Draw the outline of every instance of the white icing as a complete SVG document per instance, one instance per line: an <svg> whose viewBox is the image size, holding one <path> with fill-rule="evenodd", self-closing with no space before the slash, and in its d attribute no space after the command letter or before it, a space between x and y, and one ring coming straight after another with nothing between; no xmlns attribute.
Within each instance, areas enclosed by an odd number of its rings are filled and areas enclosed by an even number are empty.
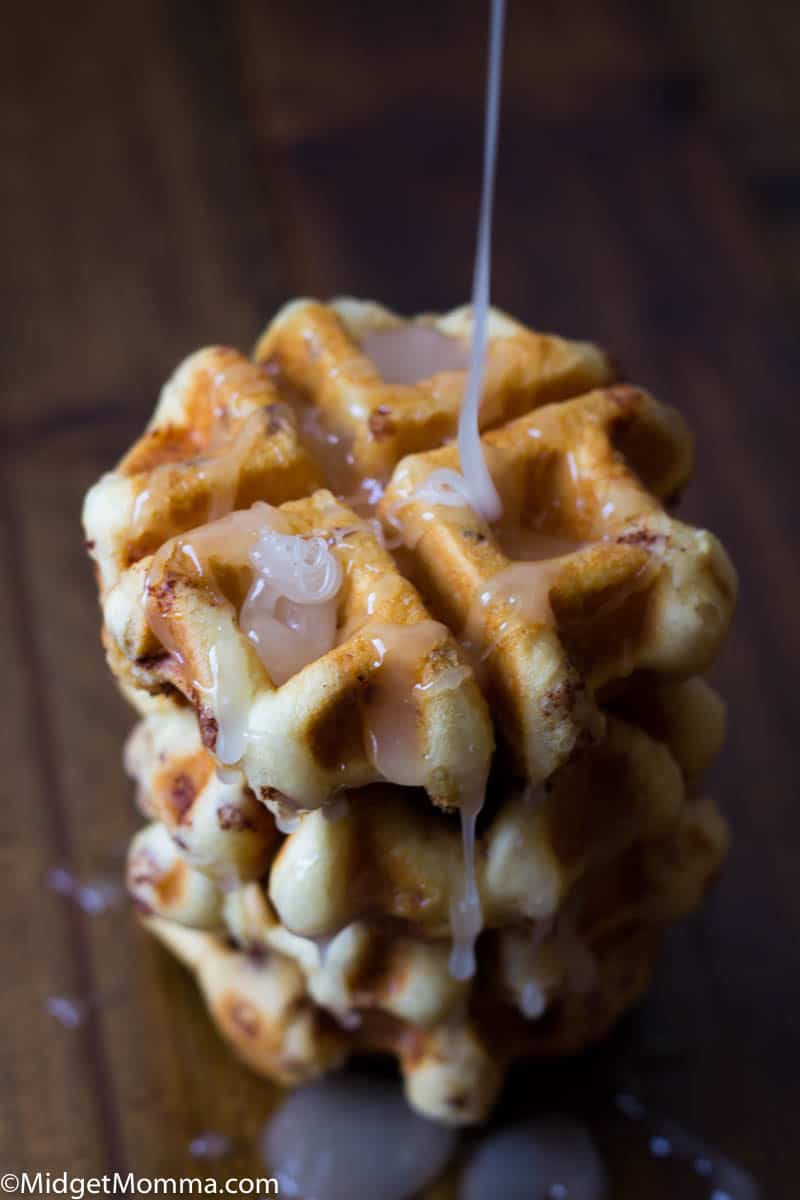
<svg viewBox="0 0 800 1200"><path fill-rule="evenodd" d="M486 662L508 630L512 617L533 625L555 626L555 621L549 598L550 592L565 563L565 557L535 562L515 562L492 577L471 603L460 644L481 681L487 672ZM492 639L488 640L485 626L487 611L497 605L505 606L507 614L495 629Z"/></svg>
<svg viewBox="0 0 800 1200"><path fill-rule="evenodd" d="M492 0L490 30L489 62L487 81L483 177L472 298L473 328L470 369L466 395L461 408L458 431L458 446L461 468L474 509L489 521L497 520L502 511L502 505L487 466L480 441L479 410L484 381L488 320L492 214L500 104L505 0Z"/></svg>
<svg viewBox="0 0 800 1200"><path fill-rule="evenodd" d="M240 761L245 749L250 693L244 673L239 670L240 664L238 654L231 654L229 644L225 638L210 647L208 662L212 681L211 687L207 689L196 683L197 688L210 696L210 705L217 721L216 756L224 765L231 766Z"/></svg>
<svg viewBox="0 0 800 1200"><path fill-rule="evenodd" d="M195 529L189 534L165 545L154 558L148 577L148 594L167 560L176 547L187 557L198 577L214 585L207 564L214 557L231 566L249 566L254 577L238 618L241 630L247 635L276 687L333 647L336 635L336 599L344 576L339 562L322 536L305 537L287 532L287 521L280 511L261 501L249 508ZM204 687L194 680L196 688L210 697L210 704L218 724L216 755L226 766L238 762L245 748L250 687L238 643L223 635L210 647L208 665L212 686ZM172 628L151 600L147 605L148 622L159 641L182 662Z"/></svg>
<svg viewBox="0 0 800 1200"><path fill-rule="evenodd" d="M636 1095L622 1092L615 1097L616 1107L626 1118L643 1126L649 1132L648 1145L653 1158L676 1158L691 1166L693 1173L703 1179L713 1190L707 1194L710 1200L763 1200L763 1191L750 1173L676 1123L650 1113Z"/></svg>
<svg viewBox="0 0 800 1200"><path fill-rule="evenodd" d="M483 926L482 913L475 872L475 835L477 818L483 803L483 783L476 803L460 807L463 854L463 889L461 895L452 903L450 916L452 947L449 963L450 974L457 980L467 980L474 976L476 968L475 945Z"/></svg>
<svg viewBox="0 0 800 1200"><path fill-rule="evenodd" d="M607 1173L588 1133L581 1125L567 1117L547 1115L501 1131L490 1136L479 1145L468 1161L458 1194L459 1200L559 1200L607 1200L609 1194Z"/></svg>
<svg viewBox="0 0 800 1200"><path fill-rule="evenodd" d="M448 633L445 627L433 621L423 621L412 625L376 624L370 627L368 635L376 655L369 699L365 708L365 725L367 736L367 749L370 760L383 777L391 782L407 786L424 786L428 772L425 750L421 743L415 680L421 663L435 647L447 639Z"/></svg>
<svg viewBox="0 0 800 1200"><path fill-rule="evenodd" d="M263 1155L270 1172L277 1177L280 1194L311 1200L412 1200L441 1173L456 1148L456 1133L445 1126L422 1118L408 1107L399 1086L390 1081L340 1074L295 1090L278 1110L265 1129L262 1141Z"/></svg>
<svg viewBox="0 0 800 1200"><path fill-rule="evenodd" d="M192 1157L212 1161L221 1159L229 1155L233 1149L233 1140L228 1136L222 1133L214 1131L210 1131L193 1138L189 1145L189 1152Z"/></svg>
<svg viewBox="0 0 800 1200"><path fill-rule="evenodd" d="M249 557L254 570L253 580L240 614L240 626L252 643L275 685L279 686L305 666L323 656L335 643L337 611L336 599L342 582L342 567L322 537L303 538L264 529Z"/></svg>
<svg viewBox="0 0 800 1200"><path fill-rule="evenodd" d="M212 489L211 501L207 520L211 522L227 515L233 511L243 465L258 440L264 437L264 410L259 410L248 417L244 422L229 446L220 456L210 461L197 472L198 477L208 480Z"/></svg>
<svg viewBox="0 0 800 1200"><path fill-rule="evenodd" d="M210 497L207 521L213 522L227 515L233 510L243 465L257 442L265 436L265 408L248 415L229 444L218 450L210 446L206 455L194 460L194 473L197 479L205 481L209 489ZM165 462L156 467L149 473L147 485L135 498L132 511L131 525L134 538L141 535L152 519L161 517L170 511L175 479L175 468L187 464L180 462Z"/></svg>
<svg viewBox="0 0 800 1200"><path fill-rule="evenodd" d="M118 906L122 902L124 891L119 882L113 878L97 877L83 884L74 874L64 868L59 867L51 870L48 875L48 887L60 895L73 900L87 915L98 915Z"/></svg>
<svg viewBox="0 0 800 1200"><path fill-rule="evenodd" d="M463 371L469 364L469 354L463 342L420 322L405 322L368 332L361 338L361 349L371 360L384 382L393 385L412 385L444 371Z"/></svg>
<svg viewBox="0 0 800 1200"><path fill-rule="evenodd" d="M548 1002L547 994L539 983L534 978L529 978L522 986L518 997L520 1010L527 1019L535 1020L542 1016L546 1010Z"/></svg>
<svg viewBox="0 0 800 1200"><path fill-rule="evenodd" d="M453 507L472 507L473 502L464 476L451 468L439 468L431 473L414 491L406 503L420 503Z"/></svg>
<svg viewBox="0 0 800 1200"><path fill-rule="evenodd" d="M255 547L250 551L249 558L254 568L279 595L299 605L318 605L335 598L341 585L342 577L341 567L323 537L317 536L305 538L277 532L266 526L261 531Z"/></svg>
<svg viewBox="0 0 800 1200"><path fill-rule="evenodd" d="M66 1028L73 1029L77 1028L83 1024L87 1015L87 1006L82 1002L66 996L53 995L47 998L45 1007L48 1014Z"/></svg>

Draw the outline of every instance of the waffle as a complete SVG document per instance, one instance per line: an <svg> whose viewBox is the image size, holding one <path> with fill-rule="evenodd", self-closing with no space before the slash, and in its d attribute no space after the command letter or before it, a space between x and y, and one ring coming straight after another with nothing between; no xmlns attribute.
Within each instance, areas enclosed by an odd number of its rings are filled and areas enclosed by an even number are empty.
<svg viewBox="0 0 800 1200"><path fill-rule="evenodd" d="M723 741L725 708L701 677L725 638L735 602L736 575L715 537L679 522L667 508L692 469L692 439L680 415L620 379L609 357L592 345L533 332L492 311L480 417L482 450L503 504L503 518L488 525L469 505L454 444L472 329L469 309L405 321L375 303L303 300L283 308L259 341L252 361L217 346L187 358L164 388L151 424L124 459L87 494L83 521L98 580L107 661L139 718L124 757L146 824L129 848L127 887L149 930L194 972L219 1031L251 1066L285 1084L306 1080L358 1053L388 1053L398 1060L410 1102L426 1115L458 1125L484 1119L516 1057L571 1052L604 1033L646 988L665 927L697 906L726 853L728 829L698 779Z"/></svg>
<svg viewBox="0 0 800 1200"><path fill-rule="evenodd" d="M233 881L236 885L263 877L280 840L274 821L237 774L223 775L211 753L203 747L195 716L190 708L175 708L163 714L152 714L138 725L129 738L125 750L126 772L136 781L138 804L144 816L163 825L186 861L219 882Z"/></svg>
<svg viewBox="0 0 800 1200"><path fill-rule="evenodd" d="M387 820L386 850L402 846L414 876L392 877L384 897L404 895L403 907L325 908L326 921L294 932L274 900L285 889L304 912L307 894L322 897L338 879L363 880L366 864L378 880L392 871L368 834L388 800L362 794L333 817L311 812L285 840L266 880L226 890L188 863L176 846L166 855L164 827L153 824L135 838L129 857L129 887L153 932L194 969L218 1027L245 1060L283 1081L284 1009L270 996L267 1008L259 1003L261 972L294 982L284 965L289 960L303 974L305 997L322 1019L335 1018L336 1062L353 1053L388 1051L398 1056L410 1102L428 1115L454 1124L483 1119L491 1106L509 1063L519 1056L567 1053L605 1032L646 987L663 927L695 907L718 869L727 848L726 825L711 802L694 798L693 785L668 748L637 728L611 716L605 745L587 748L558 771L547 794L534 804L529 796L507 802L480 841L478 874L486 920L476 990L452 978L448 969L446 901L437 905L432 893L442 887L441 866L449 862L455 895L460 890L458 835L448 829L449 848L431 842L428 820L446 821L400 794L393 801L408 806L402 830ZM294 1068L303 1079L328 1068L329 1060L307 1041L308 1058ZM558 860L562 878L531 906L530 880L551 880ZM602 845L586 817L589 798L605 816ZM316 881L291 869L296 862L312 862ZM673 691L694 692L690 685L671 685L667 712L677 700ZM718 699L706 688L706 713L717 712ZM235 1021L230 1014L244 1008L250 1019ZM264 1045L274 1048L275 1064L265 1057ZM616 823L607 811L616 805Z"/></svg>
<svg viewBox="0 0 800 1200"><path fill-rule="evenodd" d="M473 326L471 310L465 306L443 315L421 315L409 323L381 305L346 298L324 305L312 300L295 300L280 311L257 343L255 355L277 386L305 416L304 427L310 429L325 458L338 473L349 468L356 487L365 479L384 479L403 456L438 445L455 434L465 384ZM484 427L494 426L544 403L578 394L613 380L615 371L608 357L595 346L532 332L497 310L491 310L488 323L487 367L480 418ZM384 364L383 376L370 353Z"/></svg>
<svg viewBox="0 0 800 1200"><path fill-rule="evenodd" d="M502 523L489 527L457 494L431 490L431 479L458 466L456 447L445 447L406 459L396 470L379 508L403 536L410 570L435 613L468 641L478 669L484 671L486 695L518 768L535 784L548 776L582 738L592 735L603 722L597 708L597 693L640 671L687 678L707 668L717 652L731 621L736 587L733 569L717 539L668 517L660 502L685 484L691 462L690 438L678 415L627 384L596 391L570 401L540 409L482 437L487 461L504 506Z"/></svg>

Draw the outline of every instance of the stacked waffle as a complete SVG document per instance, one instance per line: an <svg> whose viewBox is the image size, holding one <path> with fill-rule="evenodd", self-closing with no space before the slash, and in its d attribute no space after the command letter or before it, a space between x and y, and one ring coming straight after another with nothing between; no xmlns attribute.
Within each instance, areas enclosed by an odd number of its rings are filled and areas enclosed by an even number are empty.
<svg viewBox="0 0 800 1200"><path fill-rule="evenodd" d="M607 357L595 347L534 333L492 312L481 414L483 453L502 502L503 516L490 525L470 507L454 439L472 334L470 310L405 321L377 305L349 301L292 303L269 325L251 361L228 349L208 348L189 358L166 385L149 428L124 459L88 494L83 518L101 593L104 644L112 671L141 718L125 753L147 824L129 850L129 888L148 928L194 971L218 1027L246 1062L282 1083L305 1081L359 1051L396 1055L412 1105L451 1124L484 1118L512 1059L574 1050L606 1030L647 986L664 926L695 907L726 853L727 827L696 781L722 743L723 704L702 678L727 632L735 600L735 572L715 537L674 520L662 507L686 482L691 466L691 439L679 415L634 387L619 383Z"/></svg>

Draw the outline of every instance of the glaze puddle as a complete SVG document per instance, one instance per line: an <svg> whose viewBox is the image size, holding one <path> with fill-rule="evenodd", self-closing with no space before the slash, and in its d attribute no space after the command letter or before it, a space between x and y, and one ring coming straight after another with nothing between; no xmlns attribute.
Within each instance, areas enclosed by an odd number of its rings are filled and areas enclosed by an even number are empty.
<svg viewBox="0 0 800 1200"><path fill-rule="evenodd" d="M518 1111L505 1122L484 1130L456 1131L419 1117L409 1108L398 1082L348 1071L305 1086L290 1094L263 1130L259 1145L260 1156L279 1182L280 1194L304 1200L418 1200L449 1166L445 1195L456 1200L614 1200L619 1188L641 1187L643 1200L765 1200L761 1189L749 1172L681 1126L648 1110L633 1092L608 1093L604 1087L581 1113L542 1111L532 1117ZM567 1069L555 1093L567 1096L577 1087L583 1101L594 1089L592 1081ZM548 1089L551 1070L541 1067L540 1087Z"/></svg>
<svg viewBox="0 0 800 1200"><path fill-rule="evenodd" d="M415 1114L408 1106L398 1083L349 1074L332 1076L294 1091L270 1120L262 1136L261 1149L269 1171L277 1177L280 1195L308 1200L412 1200L443 1171L456 1146L455 1132Z"/></svg>
<svg viewBox="0 0 800 1200"><path fill-rule="evenodd" d="M559 1200L607 1200L610 1196L606 1169L588 1133L582 1125L568 1117L548 1115L492 1133L481 1142L468 1160L458 1191L458 1200Z"/></svg>
<svg viewBox="0 0 800 1200"><path fill-rule="evenodd" d="M361 349L372 361L385 383L393 385L411 385L428 379L441 372L463 371L469 366L469 350L461 340L443 334L434 328L420 323L409 322L366 333L361 342Z"/></svg>

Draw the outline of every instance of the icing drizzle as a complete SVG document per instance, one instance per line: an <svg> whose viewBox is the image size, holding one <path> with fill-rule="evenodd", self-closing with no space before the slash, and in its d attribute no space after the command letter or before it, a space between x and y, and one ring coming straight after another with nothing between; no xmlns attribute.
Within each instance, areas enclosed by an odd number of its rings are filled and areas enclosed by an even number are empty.
<svg viewBox="0 0 800 1200"><path fill-rule="evenodd" d="M491 11L489 57L487 80L483 176L472 297L473 328L470 369L466 395L460 412L458 432L458 449L463 474L472 507L489 521L497 520L502 511L501 501L490 475L481 447L479 429L479 409L485 373L490 278L491 232L501 87L505 0L492 0Z"/></svg>

